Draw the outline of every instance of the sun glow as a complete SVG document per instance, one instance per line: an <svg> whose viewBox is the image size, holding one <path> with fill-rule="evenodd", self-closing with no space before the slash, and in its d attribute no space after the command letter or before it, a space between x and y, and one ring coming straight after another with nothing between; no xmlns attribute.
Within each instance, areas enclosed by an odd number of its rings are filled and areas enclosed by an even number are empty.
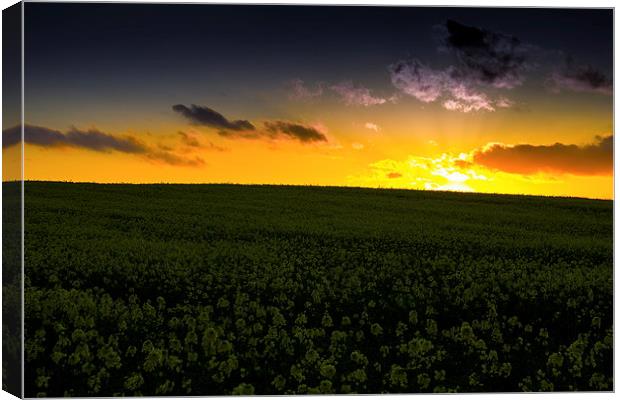
<svg viewBox="0 0 620 400"><path fill-rule="evenodd" d="M467 153L462 152L456 155L442 152L435 157L421 157L411 156L405 161L386 159L371 163L366 175L349 176L349 183L353 185L388 188L402 188L443 191L498 193L555 195L560 196L578 196L600 198L613 198L613 193L609 184L610 176L593 176L584 177L567 174L555 175L541 173L526 175L502 172L479 165L474 162L474 151ZM586 181L590 182L590 186L582 184ZM575 193L576 188L581 190Z"/></svg>

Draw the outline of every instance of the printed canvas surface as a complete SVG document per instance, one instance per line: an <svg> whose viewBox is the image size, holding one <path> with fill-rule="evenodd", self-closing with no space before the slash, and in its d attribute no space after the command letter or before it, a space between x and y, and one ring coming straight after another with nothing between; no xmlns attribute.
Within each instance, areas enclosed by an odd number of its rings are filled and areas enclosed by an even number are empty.
<svg viewBox="0 0 620 400"><path fill-rule="evenodd" d="M476 392L613 390L613 144L612 9L575 9L105 4L25 3L24 19L25 333L25 396L88 396ZM20 150L21 127L3 129L4 158Z"/></svg>

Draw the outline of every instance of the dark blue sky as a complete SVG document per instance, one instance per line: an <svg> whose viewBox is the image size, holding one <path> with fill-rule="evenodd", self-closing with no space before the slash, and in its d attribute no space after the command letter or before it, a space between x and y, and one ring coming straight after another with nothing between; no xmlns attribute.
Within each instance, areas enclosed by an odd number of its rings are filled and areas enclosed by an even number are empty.
<svg viewBox="0 0 620 400"><path fill-rule="evenodd" d="M547 49L562 50L611 74L612 14L610 10L512 9L385 7L255 6L109 4L26 3L27 78L37 84L72 84L79 76L95 77L103 84L131 85L135 81L148 83L156 75L160 81L190 84L201 75L220 72L246 74L251 71L254 79L276 80L290 74L325 79L351 79L373 76L376 69L410 55L431 61L437 54L432 28L450 18L466 24L514 35L523 41Z"/></svg>
<svg viewBox="0 0 620 400"><path fill-rule="evenodd" d="M301 79L308 83L352 81L387 96L394 92L388 67L399 60L415 58L438 70L455 63L455 56L438 51L437 28L451 19L465 25L516 37L529 48L531 64L548 64L534 74L525 69L518 73L531 75L521 89L531 91L530 83L540 89L553 66L568 54L582 65L590 65L608 77L612 74L612 10L499 8L304 6L254 6L242 5L26 3L25 16L27 117L60 124L57 115L63 114L73 121L81 121L78 116L97 112L101 120L116 117L127 120L129 112L142 118L149 113L170 113L170 104L208 103L250 119L277 113L280 106L262 100L285 95L276 93L291 79Z"/></svg>

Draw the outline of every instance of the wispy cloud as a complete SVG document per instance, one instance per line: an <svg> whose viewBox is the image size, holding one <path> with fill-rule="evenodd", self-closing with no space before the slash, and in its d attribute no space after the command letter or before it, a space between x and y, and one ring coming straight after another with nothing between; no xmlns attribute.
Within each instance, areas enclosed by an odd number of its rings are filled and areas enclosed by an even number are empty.
<svg viewBox="0 0 620 400"><path fill-rule="evenodd" d="M378 132L381 130L380 126L374 123L370 122L366 122L364 126L365 128L373 131Z"/></svg>
<svg viewBox="0 0 620 400"><path fill-rule="evenodd" d="M318 126L310 126L303 123L278 120L268 120L263 122L263 128L258 128L250 122L246 120L240 120L230 121L221 114L206 106L198 106L192 104L190 108L180 105L173 106L173 109L187 117L192 122L217 129L217 135L231 139L292 139L303 143L318 142L326 142L327 138L324 133L326 128ZM179 133L186 145L194 145L198 144L197 139L190 136L185 133Z"/></svg>
<svg viewBox="0 0 620 400"><path fill-rule="evenodd" d="M495 111L494 102L488 95L476 88L472 82L465 79L459 79L453 67L442 70L434 70L417 59L399 61L389 67L393 85L404 93L426 103L434 102L442 98L442 106L447 109L453 111L467 112L484 110L489 111Z"/></svg>
<svg viewBox="0 0 620 400"><path fill-rule="evenodd" d="M151 161L160 162L174 166L184 166L199 167L205 165L205 162L202 158L198 157L187 158L183 156L178 155L169 151L151 151L144 153L144 156Z"/></svg>
<svg viewBox="0 0 620 400"><path fill-rule="evenodd" d="M478 111L482 110L491 111L495 111L492 100L484 93L473 89L465 85L450 81L447 86L449 92L452 98L446 100L443 104L444 108L451 110L455 110L467 113L473 111Z"/></svg>
<svg viewBox="0 0 620 400"><path fill-rule="evenodd" d="M195 136L187 134L186 132L180 131L177 133L180 137L180 139L183 144L189 147L194 147L199 148L203 146L201 144Z"/></svg>
<svg viewBox="0 0 620 400"><path fill-rule="evenodd" d="M80 130L74 127L64 133L60 131L45 127L25 124L24 129L24 139L25 143L41 147L51 148L58 147L67 147L80 148L100 152L117 152L137 155L153 161L162 162L166 164L180 166L199 166L204 164L203 160L198 157L190 158L182 157L165 148L154 148L131 136L117 136L102 132L96 129ZM18 144L21 140L21 126L17 126L3 130L3 147L9 147Z"/></svg>
<svg viewBox="0 0 620 400"><path fill-rule="evenodd" d="M436 101L442 94L445 88L447 77L446 72L432 69L417 59L402 60L393 64L388 67L393 85L404 93L414 97L420 101L428 103Z"/></svg>
<svg viewBox="0 0 620 400"><path fill-rule="evenodd" d="M252 131L256 129L248 120L229 120L221 114L211 108L204 106L200 106L193 104L189 107L182 104L172 105L172 109L176 112L182 115L194 124L206 126L218 129L236 131Z"/></svg>
<svg viewBox="0 0 620 400"><path fill-rule="evenodd" d="M495 101L495 105L500 108L510 108L514 106L515 104L515 102L505 97L501 97Z"/></svg>
<svg viewBox="0 0 620 400"><path fill-rule="evenodd" d="M454 162L466 156L465 154L456 156L445 153L437 157L431 157L411 156L402 161L390 159L380 160L369 165L369 171L366 175L354 176L349 176L349 182L358 185L366 185L382 187L408 187L417 189L438 190L472 191L471 183L489 180L486 176L472 170L463 170L456 166Z"/></svg>
<svg viewBox="0 0 620 400"><path fill-rule="evenodd" d="M605 75L603 72L590 65L577 64L571 57L566 57L565 61L561 67L556 69L552 72L548 82L552 90L556 91L567 90L579 92L584 92L599 93L609 95L613 94L613 80Z"/></svg>
<svg viewBox="0 0 620 400"><path fill-rule="evenodd" d="M300 79L292 79L288 84L290 91L289 98L294 99L310 99L318 97L323 94L323 84L319 82L312 88L306 85L304 81Z"/></svg>
<svg viewBox="0 0 620 400"><path fill-rule="evenodd" d="M203 143L195 136L182 131L180 131L177 133L180 138L181 143L189 148L202 149L212 150L219 151L226 151L226 149L211 142Z"/></svg>
<svg viewBox="0 0 620 400"><path fill-rule="evenodd" d="M73 127L65 133L55 130L40 126L28 125L24 125L24 137L26 143L37 145L44 147L61 146L67 146L80 147L100 152L115 151L127 153L142 153L146 151L146 146L134 138L129 136L118 137L93 129L84 131ZM8 147L17 144L21 139L21 126L16 126L3 131L3 147Z"/></svg>
<svg viewBox="0 0 620 400"><path fill-rule="evenodd" d="M326 136L316 128L298 123L283 121L267 121L264 123L266 134L270 137L275 138L280 137L293 138L305 143L314 142L326 142L327 140Z"/></svg>
<svg viewBox="0 0 620 400"><path fill-rule="evenodd" d="M339 95L341 99L346 105L355 106L365 106L365 107L384 104L390 101L394 101L395 97L391 99L375 96L371 93L370 89L359 86L356 87L351 81L346 81L331 86L330 88Z"/></svg>

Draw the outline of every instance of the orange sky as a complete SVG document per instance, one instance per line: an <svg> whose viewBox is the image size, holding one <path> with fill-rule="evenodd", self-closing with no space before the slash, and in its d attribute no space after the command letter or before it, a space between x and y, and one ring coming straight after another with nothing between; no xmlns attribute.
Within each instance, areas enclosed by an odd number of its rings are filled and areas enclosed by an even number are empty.
<svg viewBox="0 0 620 400"><path fill-rule="evenodd" d="M282 138L254 139L221 137L213 128L195 126L178 120L171 114L169 120L155 121L146 129L132 121L135 127L118 132L116 136L131 135L152 148L164 148L184 159L201 159L204 163L196 165L174 165L139 154L129 154L111 150L97 151L71 146L44 147L25 144L25 178L35 180L53 180L142 183L163 182L198 183L224 182L358 186L572 196L613 199L613 179L610 168L595 175L582 175L558 170L524 174L504 172L474 162L474 154L490 143L552 145L562 136L562 143L583 146L596 142L595 136L609 134L612 113L594 112L590 115L567 113L571 117L554 119L553 115L508 110L497 112L504 115L449 114L442 110L426 110L418 106L398 105L386 110L351 110L341 106L340 112L330 115L328 111L317 108L303 120L325 134L327 142L305 143ZM194 146L186 146L178 130L195 141ZM15 148L8 148L4 153L6 159L16 159ZM115 126L99 124L98 129L113 131Z"/></svg>

